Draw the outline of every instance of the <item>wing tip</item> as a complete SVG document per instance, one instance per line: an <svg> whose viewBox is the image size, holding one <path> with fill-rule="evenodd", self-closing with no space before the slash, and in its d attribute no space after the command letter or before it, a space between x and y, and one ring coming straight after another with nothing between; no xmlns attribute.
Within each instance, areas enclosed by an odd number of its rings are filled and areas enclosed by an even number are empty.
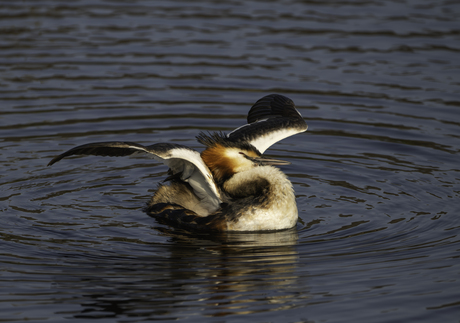
<svg viewBox="0 0 460 323"><path fill-rule="evenodd" d="M301 118L303 119L301 114L296 108L295 104L293 100L283 95L274 93L265 96L256 101L248 113L247 120L248 124L249 124L265 119L280 117L285 117L297 119Z"/></svg>
<svg viewBox="0 0 460 323"><path fill-rule="evenodd" d="M47 165L47 167L48 167L52 165L58 161L59 161L59 157L61 156L57 156L55 157L50 161L49 162Z"/></svg>
<svg viewBox="0 0 460 323"><path fill-rule="evenodd" d="M57 162L70 155L72 155L73 154L68 154L68 153L70 150L66 152L56 156L50 160L48 164L47 163L47 167L51 166Z"/></svg>

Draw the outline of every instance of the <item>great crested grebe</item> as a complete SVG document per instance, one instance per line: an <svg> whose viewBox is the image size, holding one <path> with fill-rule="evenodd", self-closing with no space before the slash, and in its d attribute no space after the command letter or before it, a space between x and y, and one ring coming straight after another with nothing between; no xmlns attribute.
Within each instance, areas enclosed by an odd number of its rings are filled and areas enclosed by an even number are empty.
<svg viewBox="0 0 460 323"><path fill-rule="evenodd" d="M293 101L282 95L272 94L259 99L249 111L246 124L227 134L219 133L206 134L201 132L196 139L207 148L201 153L182 145L170 143L159 143L147 146L131 142L101 142L85 144L71 149L55 157L49 162L48 167L65 157L74 155L125 156L140 152L151 154L155 160L160 161L169 167L169 176L164 181L170 181L170 185L160 184L145 210L150 215L173 226L202 231L255 231L288 229L295 226L298 218L298 212L292 185L284 173L274 166L291 164L287 162L262 156L266 149L276 142L293 135L307 130L307 125L301 115L296 109Z"/></svg>

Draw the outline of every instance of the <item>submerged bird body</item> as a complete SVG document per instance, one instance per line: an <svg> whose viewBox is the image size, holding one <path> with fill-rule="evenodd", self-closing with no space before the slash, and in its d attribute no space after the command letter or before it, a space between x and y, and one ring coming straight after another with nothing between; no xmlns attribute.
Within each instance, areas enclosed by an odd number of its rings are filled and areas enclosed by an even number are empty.
<svg viewBox="0 0 460 323"><path fill-rule="evenodd" d="M87 144L73 148L50 161L49 166L67 156L78 155L125 156L140 152L148 153L169 167L169 184L160 184L145 210L149 215L174 226L203 231L255 231L288 229L295 226L298 216L293 187L285 174L273 165L285 165L290 163L262 156L263 152L274 143L287 137L307 130L307 125L291 100L281 95L273 94L261 99L254 104L248 115L248 124L236 129L227 135L220 133L207 134L201 133L196 139L207 147L201 154L194 150L179 144L162 143L146 146L129 142L107 142Z"/></svg>

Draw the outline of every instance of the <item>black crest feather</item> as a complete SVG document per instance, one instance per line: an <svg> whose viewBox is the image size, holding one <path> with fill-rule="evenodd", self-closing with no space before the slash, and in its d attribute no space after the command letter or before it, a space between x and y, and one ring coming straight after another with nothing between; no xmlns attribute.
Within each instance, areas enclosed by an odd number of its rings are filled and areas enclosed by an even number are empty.
<svg viewBox="0 0 460 323"><path fill-rule="evenodd" d="M220 145L224 147L231 148L243 149L258 152L256 148L250 144L246 142L240 141L236 141L229 139L225 133L221 132L217 132L209 133L201 132L196 138L198 142L204 145L208 148L218 145Z"/></svg>

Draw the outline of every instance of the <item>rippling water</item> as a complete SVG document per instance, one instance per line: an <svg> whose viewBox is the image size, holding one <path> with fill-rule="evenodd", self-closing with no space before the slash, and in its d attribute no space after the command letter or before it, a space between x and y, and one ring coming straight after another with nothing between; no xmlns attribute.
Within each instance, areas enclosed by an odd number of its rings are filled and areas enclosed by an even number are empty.
<svg viewBox="0 0 460 323"><path fill-rule="evenodd" d="M110 1L0 1L0 158L3 166L0 175L0 304L2 321L80 321L98 318L98 322L131 322L155 320L178 320L202 322L240 321L327 322L458 322L460 315L460 199L460 122L459 5L454 1L228 1ZM294 184L300 213L298 227L284 232L252 234L194 235L162 225L141 211L167 170L153 159L85 157L65 160L51 167L45 166L52 157L76 145L96 141L175 142L202 149L194 138L201 130L227 132L245 123L246 112L257 99L269 93L279 93L292 98L309 125L308 132L283 140L266 152L293 163L282 167Z"/></svg>

